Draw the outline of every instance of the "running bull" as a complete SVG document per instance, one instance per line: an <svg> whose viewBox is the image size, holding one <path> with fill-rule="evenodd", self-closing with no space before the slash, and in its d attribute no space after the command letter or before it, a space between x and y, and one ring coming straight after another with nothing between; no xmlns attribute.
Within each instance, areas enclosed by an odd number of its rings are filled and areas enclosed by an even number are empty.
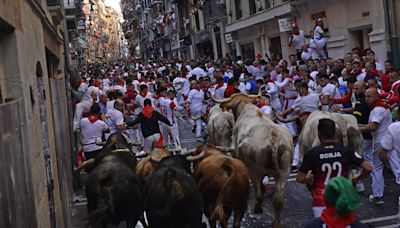
<svg viewBox="0 0 400 228"><path fill-rule="evenodd" d="M149 227L155 228L176 227L185 227L196 228L201 227L202 215L202 198L195 182L191 175L190 167L190 163L183 155L171 155L163 158L158 164L156 169L149 179L147 187L145 202L145 208L149 224Z"/></svg>
<svg viewBox="0 0 400 228"><path fill-rule="evenodd" d="M255 188L256 196L256 202L254 210L255 213L261 213L263 197L265 190L261 180L267 175L274 177L276 182L276 186L272 201L275 213L275 218L273 222L273 227L281 227L280 219L280 215L283 208L283 199L284 190L290 171L291 164L293 157L293 142L292 137L287 128L278 125L264 115L262 111L254 105L257 101L257 95L234 94L231 98L221 100L213 99L220 104L222 110L232 110L235 120L235 124L233 130L234 155L242 160L246 165L249 170L251 180Z"/></svg>
<svg viewBox="0 0 400 228"><path fill-rule="evenodd" d="M88 213L87 218L91 226L95 228L100 227L107 227L107 224L117 225L124 220L130 225L136 225L144 210L144 194L138 179L134 171L136 164L136 158L125 138L121 133L114 133L109 138L101 154L94 159L95 169L89 174L86 186L86 194L88 201L87 207Z"/></svg>
<svg viewBox="0 0 400 228"><path fill-rule="evenodd" d="M362 135L358 128L357 119L352 115L319 111L314 111L309 116L306 121L299 137L299 143L300 161L301 161L306 151L320 144L318 133L318 124L320 119L326 118L331 119L335 122L336 128L336 133L335 138L337 142L342 145L350 148L362 155Z"/></svg>
<svg viewBox="0 0 400 228"><path fill-rule="evenodd" d="M242 219L246 211L250 188L248 170L242 161L225 155L222 151L211 145L206 145L202 146L199 146L194 153L199 155L194 156L193 159L200 159L194 162L194 178L195 178L204 201L204 211L209 220L211 228L216 228L216 221L220 221L221 227L227 227L229 218L232 212L234 212L234 223L232 227L239 228Z"/></svg>

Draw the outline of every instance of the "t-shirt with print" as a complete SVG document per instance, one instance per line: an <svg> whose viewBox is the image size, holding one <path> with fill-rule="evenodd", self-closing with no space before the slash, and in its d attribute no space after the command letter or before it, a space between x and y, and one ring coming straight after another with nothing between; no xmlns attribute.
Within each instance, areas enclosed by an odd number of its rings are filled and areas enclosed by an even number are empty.
<svg viewBox="0 0 400 228"><path fill-rule="evenodd" d="M324 197L324 191L325 187L329 180L337 176L348 177L351 165L360 166L364 160L355 152L349 148L344 147L339 145L332 145L326 146L321 144L321 145L312 148L306 152L302 163L299 169L300 172L307 173L311 170L314 177L313 206L325 206Z"/></svg>
<svg viewBox="0 0 400 228"><path fill-rule="evenodd" d="M374 143L380 143L383 139L387 131L388 127L392 122L390 113L389 109L388 109L381 107L376 107L370 112L369 123L375 122L373 123L378 123L379 125L377 130L372 132L371 133L373 140Z"/></svg>

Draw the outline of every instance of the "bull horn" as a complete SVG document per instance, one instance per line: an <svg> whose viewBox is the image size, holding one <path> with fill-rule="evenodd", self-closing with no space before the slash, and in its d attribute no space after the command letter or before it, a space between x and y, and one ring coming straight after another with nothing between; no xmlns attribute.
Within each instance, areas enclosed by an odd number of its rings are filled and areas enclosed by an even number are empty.
<svg viewBox="0 0 400 228"><path fill-rule="evenodd" d="M192 150L187 150L185 147L184 150L181 151L180 155L185 156L189 156L190 155L195 151L196 151L197 148L191 149Z"/></svg>
<svg viewBox="0 0 400 228"><path fill-rule="evenodd" d="M143 151L136 153L135 157L138 158L143 158L148 156L148 153Z"/></svg>
<svg viewBox="0 0 400 228"><path fill-rule="evenodd" d="M235 148L229 147L225 147L217 146L216 148L222 151L223 152L234 152L235 150Z"/></svg>
<svg viewBox="0 0 400 228"><path fill-rule="evenodd" d="M216 96L213 95L211 96L213 101L217 103L221 103L226 102L231 100L231 98L218 99L214 97Z"/></svg>
<svg viewBox="0 0 400 228"><path fill-rule="evenodd" d="M173 149L166 149L167 151L172 153L179 152L183 150L182 148L175 148Z"/></svg>
<svg viewBox="0 0 400 228"><path fill-rule="evenodd" d="M201 153L197 155L194 156L190 156L192 155L186 157L187 161L192 162L196 161L202 158L203 158L207 151L207 145L204 145Z"/></svg>
<svg viewBox="0 0 400 228"><path fill-rule="evenodd" d="M75 171L80 171L84 169L88 166L92 164L94 164L95 160L96 159L92 158L91 159L84 161L79 167L75 168Z"/></svg>

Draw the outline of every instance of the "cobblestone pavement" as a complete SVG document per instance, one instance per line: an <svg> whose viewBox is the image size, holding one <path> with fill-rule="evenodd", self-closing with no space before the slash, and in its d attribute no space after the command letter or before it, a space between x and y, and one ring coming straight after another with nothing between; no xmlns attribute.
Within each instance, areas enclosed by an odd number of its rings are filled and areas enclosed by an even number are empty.
<svg viewBox="0 0 400 228"><path fill-rule="evenodd" d="M359 210L357 212L359 219L371 227L384 228L396 228L400 227L399 221L397 216L398 212L398 200L400 196L400 187L394 182L394 177L387 169L385 172L385 205L377 206L369 203L367 198L370 193L370 178L365 181L366 190L365 194L360 195L361 203ZM284 209L282 215L282 221L285 227L292 228L303 227L306 222L312 219L311 200L311 195L303 184L300 184L295 181L295 174L291 174L285 189L285 196ZM248 228L254 228L271 227L273 216L273 211L271 205L270 197L266 195L263 202L264 213L256 215L252 213L254 202L254 194L252 193L250 198L248 210L241 224L241 227ZM180 134L182 146L190 149L201 144L194 136L188 123L186 121L180 123ZM75 227L84 227L81 218L85 215L86 207L86 200L82 191L78 191L76 195L81 201L74 204L75 217L73 216Z"/></svg>

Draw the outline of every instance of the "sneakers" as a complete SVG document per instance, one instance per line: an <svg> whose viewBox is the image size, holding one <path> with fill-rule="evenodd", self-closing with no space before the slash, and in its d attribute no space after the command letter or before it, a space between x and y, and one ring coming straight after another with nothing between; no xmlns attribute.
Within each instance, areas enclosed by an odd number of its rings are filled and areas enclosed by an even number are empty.
<svg viewBox="0 0 400 228"><path fill-rule="evenodd" d="M291 166L291 172L293 173L297 173L298 171L297 166Z"/></svg>
<svg viewBox="0 0 400 228"><path fill-rule="evenodd" d="M373 195L369 195L369 199L368 197L369 202L373 203L377 205L382 205L384 204L383 197L374 197Z"/></svg>

